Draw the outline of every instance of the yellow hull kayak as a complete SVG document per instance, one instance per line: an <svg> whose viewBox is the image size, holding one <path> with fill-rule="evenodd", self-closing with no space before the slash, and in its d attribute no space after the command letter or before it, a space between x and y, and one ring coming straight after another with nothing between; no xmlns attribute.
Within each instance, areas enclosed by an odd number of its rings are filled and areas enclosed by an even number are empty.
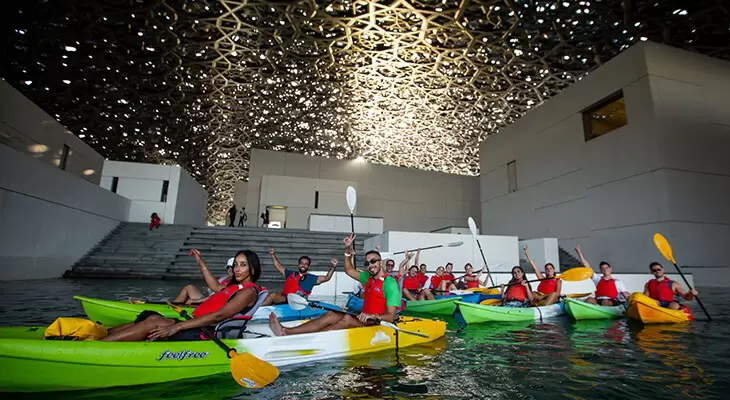
<svg viewBox="0 0 730 400"><path fill-rule="evenodd" d="M673 310L659 306L655 300L641 293L636 292L631 295L629 299L629 307L627 311L629 318L641 321L646 324L669 323L678 323L690 321L694 318L690 310L685 307L679 310Z"/></svg>

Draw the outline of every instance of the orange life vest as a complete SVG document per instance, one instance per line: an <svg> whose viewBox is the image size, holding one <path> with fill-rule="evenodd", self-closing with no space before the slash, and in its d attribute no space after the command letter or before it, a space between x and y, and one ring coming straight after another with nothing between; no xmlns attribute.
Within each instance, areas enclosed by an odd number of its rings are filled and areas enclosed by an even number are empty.
<svg viewBox="0 0 730 400"><path fill-rule="evenodd" d="M653 279L648 282L649 297L655 300L663 302L673 302L674 300L673 281L666 278L661 281L657 281L657 279Z"/></svg>
<svg viewBox="0 0 730 400"><path fill-rule="evenodd" d="M364 313L377 315L385 313L387 308L387 301L383 289L384 280L393 277L383 277L376 279L369 277L364 289L363 304L362 312Z"/></svg>
<svg viewBox="0 0 730 400"><path fill-rule="evenodd" d="M506 296L505 297L506 301L520 301L524 302L527 297L527 292L528 288L519 283L509 287L506 292Z"/></svg>
<svg viewBox="0 0 730 400"><path fill-rule="evenodd" d="M468 281L470 280L465 280L467 289L468 288L477 288L479 287L479 283L478 280ZM464 276L472 278L474 276L471 274L467 274Z"/></svg>
<svg viewBox="0 0 730 400"><path fill-rule="evenodd" d="M601 278L596 286L596 290L595 295L596 298L608 298L614 300L618 299L618 290L615 283L615 279L607 279Z"/></svg>
<svg viewBox="0 0 730 400"><path fill-rule="evenodd" d="M284 297L291 293L300 294L306 297L310 295L310 292L306 292L301 288L299 283L302 276L307 276L297 272L295 273L291 273L286 279L281 293Z"/></svg>
<svg viewBox="0 0 730 400"><path fill-rule="evenodd" d="M557 285L558 279L554 278L552 278L541 281L537 288L537 291L543 294L549 294L555 292L557 288Z"/></svg>
<svg viewBox="0 0 730 400"><path fill-rule="evenodd" d="M233 297L236 294L240 291L250 287L254 287L258 293L262 290L259 286L253 283L247 283L245 284L241 284L229 286L211 296L197 307L193 312L193 317L196 318L215 312L223 308ZM247 319L252 319L249 315Z"/></svg>

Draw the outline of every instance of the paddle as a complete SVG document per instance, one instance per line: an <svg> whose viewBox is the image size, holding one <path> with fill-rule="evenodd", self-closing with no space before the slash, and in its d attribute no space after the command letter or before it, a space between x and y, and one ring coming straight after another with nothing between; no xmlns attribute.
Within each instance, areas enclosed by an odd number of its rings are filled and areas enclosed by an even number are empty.
<svg viewBox="0 0 730 400"><path fill-rule="evenodd" d="M565 281L581 281L589 279L593 274L593 270L589 268L585 267L576 267L568 270L561 274L556 275L555 278L561 279ZM531 283L550 279L554 278L541 278L543 279L538 279L527 281L527 283ZM501 287L501 284L496 286L489 287L485 289L492 289ZM505 285L505 287L516 285L521 283L514 283Z"/></svg>
<svg viewBox="0 0 730 400"><path fill-rule="evenodd" d="M673 257L673 252L671 247L667 240L660 233L655 233L654 237L654 241L655 245L660 252L668 261L672 262L675 267L689 289L693 290L692 286L691 286ZM710 322L712 319L697 295L695 298Z"/></svg>
<svg viewBox="0 0 730 400"><path fill-rule="evenodd" d="M235 349L229 347L218 338L205 328L200 328L205 337L214 341L219 347L225 351L230 361L230 372L236 382L240 385L247 388L261 388L273 382L279 375L279 371L274 365L262 360L247 352L241 353L237 353ZM168 302L168 305L182 317L187 320L192 318L186 311L179 307Z"/></svg>
<svg viewBox="0 0 730 400"><path fill-rule="evenodd" d="M350 213L351 225L351 230L354 235L354 210L356 205L357 197L356 190L353 186L348 186L346 190L346 201L351 214ZM352 261L353 265L357 265L355 257L355 243L354 239L351 246L352 254Z"/></svg>
<svg viewBox="0 0 730 400"><path fill-rule="evenodd" d="M299 295L293 293L287 294L287 300L289 305L293 310L298 311L308 307L313 307L335 312L343 313L356 317L360 314L358 313L324 305L317 301L310 301ZM380 319L371 318L370 321L385 327L390 328L403 333L429 339L429 336L421 333L404 330L389 322L380 320Z"/></svg>
<svg viewBox="0 0 730 400"><path fill-rule="evenodd" d="M446 247L458 247L464 244L462 241L454 242L431 246L397 252L393 253L385 252L381 252L381 257L388 257L403 254L407 252L414 252L420 249L421 251L439 248Z"/></svg>
<svg viewBox="0 0 730 400"><path fill-rule="evenodd" d="M494 285L494 282L488 267L488 265L481 246L479 241L477 237L477 228L475 222L472 217L468 217L468 225L472 235L474 239L477 243L486 269L488 274L489 279L492 285Z"/></svg>

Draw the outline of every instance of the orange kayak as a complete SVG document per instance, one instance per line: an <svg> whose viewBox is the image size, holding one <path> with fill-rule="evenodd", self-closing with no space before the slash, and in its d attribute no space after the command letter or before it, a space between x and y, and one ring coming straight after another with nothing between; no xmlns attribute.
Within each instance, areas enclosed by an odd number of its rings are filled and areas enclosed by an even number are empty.
<svg viewBox="0 0 730 400"><path fill-rule="evenodd" d="M691 312L686 306L682 306L679 310L673 310L659 306L655 300L638 292L634 292L629 299L629 306L627 312L629 318L641 321L646 324L665 323L677 323L686 322L692 320L693 316Z"/></svg>

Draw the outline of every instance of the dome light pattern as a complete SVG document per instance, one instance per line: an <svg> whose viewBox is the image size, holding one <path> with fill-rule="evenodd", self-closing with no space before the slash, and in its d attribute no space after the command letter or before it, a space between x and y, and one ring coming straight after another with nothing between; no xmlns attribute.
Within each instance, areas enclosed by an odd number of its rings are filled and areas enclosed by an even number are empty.
<svg viewBox="0 0 730 400"><path fill-rule="evenodd" d="M634 43L648 39L730 60L730 10L715 0L674 1L604 0L582 1L507 0L409 0L267 1L78 0L71 2L17 2L8 7L10 40L3 41L1 76L109 159L183 165L210 193L209 221L221 223L232 198L236 181L248 179L249 149L253 147L343 159L361 158L370 162L466 175L478 175L478 144Z"/></svg>

